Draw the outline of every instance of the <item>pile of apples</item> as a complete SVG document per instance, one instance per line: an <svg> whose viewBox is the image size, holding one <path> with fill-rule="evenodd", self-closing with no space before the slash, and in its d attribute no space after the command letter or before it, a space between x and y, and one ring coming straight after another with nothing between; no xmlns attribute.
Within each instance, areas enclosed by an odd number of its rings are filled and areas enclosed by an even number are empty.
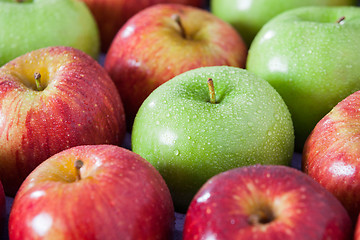
<svg viewBox="0 0 360 240"><path fill-rule="evenodd" d="M3 230L2 239L245 239L360 239L360 39L360 2L353 0L209 0L0 0L0 220Z"/></svg>

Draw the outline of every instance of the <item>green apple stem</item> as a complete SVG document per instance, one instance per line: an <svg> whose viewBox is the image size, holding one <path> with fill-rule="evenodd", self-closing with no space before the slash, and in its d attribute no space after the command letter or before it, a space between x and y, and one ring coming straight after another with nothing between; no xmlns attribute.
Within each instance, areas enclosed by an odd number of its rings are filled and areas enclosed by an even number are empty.
<svg viewBox="0 0 360 240"><path fill-rule="evenodd" d="M75 165L76 175L76 181L80 181L81 179L81 175L80 170L83 165L84 164L82 160L76 160L74 164Z"/></svg>
<svg viewBox="0 0 360 240"><path fill-rule="evenodd" d="M210 99L210 103L215 104L216 102L216 98L214 86L213 81L210 77L207 82L208 84Z"/></svg>
<svg viewBox="0 0 360 240"><path fill-rule="evenodd" d="M338 24L344 23L342 22L345 20L345 16L340 17L337 21Z"/></svg>
<svg viewBox="0 0 360 240"><path fill-rule="evenodd" d="M35 82L36 86L36 90L39 91L40 91L44 90L42 86L41 85L41 74L37 72L35 73L34 74Z"/></svg>
<svg viewBox="0 0 360 240"><path fill-rule="evenodd" d="M180 16L178 14L174 14L172 17L178 25L180 29L181 36L185 39L187 39L187 35L184 27L181 20Z"/></svg>

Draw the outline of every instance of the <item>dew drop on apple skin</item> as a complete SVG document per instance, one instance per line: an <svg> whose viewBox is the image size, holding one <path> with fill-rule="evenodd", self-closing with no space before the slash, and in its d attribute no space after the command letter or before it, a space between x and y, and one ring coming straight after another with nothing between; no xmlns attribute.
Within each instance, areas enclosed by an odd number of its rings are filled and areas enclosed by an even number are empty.
<svg viewBox="0 0 360 240"><path fill-rule="evenodd" d="M177 157L178 156L180 155L180 151L179 150L175 150L174 153Z"/></svg>

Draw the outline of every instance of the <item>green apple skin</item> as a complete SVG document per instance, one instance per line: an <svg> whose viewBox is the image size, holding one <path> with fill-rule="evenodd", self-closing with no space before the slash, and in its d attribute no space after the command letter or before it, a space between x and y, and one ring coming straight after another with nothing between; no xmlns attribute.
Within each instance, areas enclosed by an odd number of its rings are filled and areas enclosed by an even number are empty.
<svg viewBox="0 0 360 240"><path fill-rule="evenodd" d="M319 120L325 115L340 101L352 93L360 89L360 63L359 59L360 53L360 7L307 7L291 10L276 17L266 24L259 33L250 47L247 62L247 69L268 81L280 94L289 108L293 121L295 133L295 150L301 152L306 138ZM343 15L346 20L336 23Z"/></svg>
<svg viewBox="0 0 360 240"><path fill-rule="evenodd" d="M37 0L20 2L5 0L0 0L0 66L1 66L13 59L26 53L37 49L52 46L70 46L81 50L96 59L99 53L100 44L98 28L92 15L85 3L74 0Z"/></svg>
<svg viewBox="0 0 360 240"><path fill-rule="evenodd" d="M132 134L132 150L146 159L159 170L169 187L177 211L184 212L195 194L209 178L219 173L236 167L255 164L268 164L289 165L292 157L294 145L294 135L291 117L285 103L271 85L262 79L240 68L223 66L203 67L188 71L175 77L162 85L152 92L139 109L134 122ZM209 89L207 85L208 78L213 78L217 103L209 103Z"/></svg>
<svg viewBox="0 0 360 240"><path fill-rule="evenodd" d="M290 0L292 1L286 0L210 0L210 6L211 12L215 15L229 23L236 28L248 45L249 46L258 32L269 20L283 12L288 10L305 6L332 6L355 5L357 0Z"/></svg>

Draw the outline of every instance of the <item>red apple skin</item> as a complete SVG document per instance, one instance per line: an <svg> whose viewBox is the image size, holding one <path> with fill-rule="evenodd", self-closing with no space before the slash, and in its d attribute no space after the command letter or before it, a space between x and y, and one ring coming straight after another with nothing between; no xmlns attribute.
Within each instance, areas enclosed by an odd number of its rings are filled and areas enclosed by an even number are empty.
<svg viewBox="0 0 360 240"><path fill-rule="evenodd" d="M175 76L186 71L200 67L224 65L244 68L247 54L247 49L244 42L234 28L205 10L177 4L160 4L141 11L129 20L120 30L116 36L105 58L105 68L116 85L123 101L127 119L130 127L141 104L154 89ZM175 14L179 15L189 40L182 37L179 26L174 19Z"/></svg>
<svg viewBox="0 0 360 240"><path fill-rule="evenodd" d="M50 47L31 52L13 60L0 68L0 177L7 196L14 196L22 182L31 171L40 163L54 154L70 147L87 144L121 144L126 131L124 111L120 97L114 84L104 69L93 59L79 50L68 47ZM46 88L42 91L35 91L34 72L41 72L41 82Z"/></svg>
<svg viewBox="0 0 360 240"><path fill-rule="evenodd" d="M201 8L205 6L204 0L138 0L134 1L124 0L79 0L85 2L91 11L97 23L99 30L100 34L101 46L103 52L106 53L116 34L125 22L134 15L140 11L148 7L152 6L156 4L165 3L174 3L188 5Z"/></svg>
<svg viewBox="0 0 360 240"><path fill-rule="evenodd" d="M53 156L38 166L28 177L22 185L14 200L9 220L9 236L11 240L36 239L64 239L68 240L79 239L120 239L124 240L133 239L170 239L174 223L174 211L170 193L164 180L152 165L138 155L121 147L108 145L89 145L87 146L80 146L65 150ZM82 179L77 182L74 163L79 158L85 163L80 170Z"/></svg>
<svg viewBox="0 0 360 240"><path fill-rule="evenodd" d="M309 175L318 182L339 199L348 211L355 223L360 211L360 141L359 137L360 131L360 91L357 91L340 102L325 116L319 121L309 136L305 144L303 152L302 165L303 171Z"/></svg>
<svg viewBox="0 0 360 240"><path fill-rule="evenodd" d="M0 181L0 232L1 234L5 227L7 227L5 223L6 221L6 201L5 194L2 183Z"/></svg>
<svg viewBox="0 0 360 240"><path fill-rule="evenodd" d="M360 240L360 219L359 215L360 216L359 214L357 221L356 225L355 226L354 240Z"/></svg>
<svg viewBox="0 0 360 240"><path fill-rule="evenodd" d="M352 239L352 223L346 211L339 201L319 184L301 171L289 167L276 165L268 166L253 165L249 167L238 168L224 172L210 179L195 196L186 215L184 227L184 240L193 239L216 239L220 240L233 239L245 239L250 240L254 239L271 240L280 239L295 240ZM272 215L272 220L268 220L263 223L252 223L252 219L258 218L262 219L260 214L268 216Z"/></svg>

